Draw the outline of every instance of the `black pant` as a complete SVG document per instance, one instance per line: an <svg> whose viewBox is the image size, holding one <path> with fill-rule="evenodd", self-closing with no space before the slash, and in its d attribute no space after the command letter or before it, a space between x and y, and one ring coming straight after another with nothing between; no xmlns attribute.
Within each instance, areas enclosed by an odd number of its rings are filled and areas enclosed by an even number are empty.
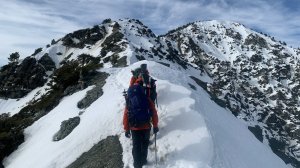
<svg viewBox="0 0 300 168"><path fill-rule="evenodd" d="M143 165L147 163L147 159L148 149L150 134L150 129L146 129L148 130L131 130L132 135L133 145L132 151L134 162L134 168L142 168Z"/></svg>

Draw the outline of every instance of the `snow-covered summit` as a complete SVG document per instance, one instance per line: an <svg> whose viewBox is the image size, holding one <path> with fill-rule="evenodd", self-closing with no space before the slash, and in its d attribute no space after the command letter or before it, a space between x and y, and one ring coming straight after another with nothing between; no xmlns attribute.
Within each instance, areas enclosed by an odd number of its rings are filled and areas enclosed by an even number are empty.
<svg viewBox="0 0 300 168"><path fill-rule="evenodd" d="M279 42L274 39L274 37L271 37L266 34L259 33L247 28L243 25L238 23L226 21L218 21L214 20L212 21L202 21L191 23L171 31L165 35L166 39L174 40L179 42L179 50L182 51L182 54L190 56L185 49L185 45L191 40L198 46L206 53L215 57L221 60L233 62L239 55L244 55L250 58L253 55L261 52L266 59L275 57L268 52L277 49L280 45L284 50L283 52L291 54L295 56L297 55L295 49L285 46L283 42ZM188 46L192 46L189 43Z"/></svg>

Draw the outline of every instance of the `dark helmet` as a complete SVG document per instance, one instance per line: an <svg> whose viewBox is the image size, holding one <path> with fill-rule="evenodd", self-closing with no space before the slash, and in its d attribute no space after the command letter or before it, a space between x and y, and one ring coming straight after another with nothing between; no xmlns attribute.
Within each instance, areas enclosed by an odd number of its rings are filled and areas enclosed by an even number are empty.
<svg viewBox="0 0 300 168"><path fill-rule="evenodd" d="M140 65L141 71L141 73L145 73L148 72L147 68L147 64L142 64Z"/></svg>

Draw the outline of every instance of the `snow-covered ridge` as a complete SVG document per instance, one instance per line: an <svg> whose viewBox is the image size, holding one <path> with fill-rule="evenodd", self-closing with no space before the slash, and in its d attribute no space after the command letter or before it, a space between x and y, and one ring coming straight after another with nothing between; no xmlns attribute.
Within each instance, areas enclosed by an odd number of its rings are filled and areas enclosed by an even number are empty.
<svg viewBox="0 0 300 168"><path fill-rule="evenodd" d="M156 37L149 28L136 19L121 19L117 21L106 20L101 24L94 27L73 32L43 48L32 57L40 61L46 54L54 61L56 68L48 72L48 82L45 86L32 91L25 97L18 99L0 99L0 114L10 112L15 115L24 107L30 104L32 99L38 100L43 94L47 94L55 83L52 79L57 75L57 70L71 66L75 69L68 74L78 73L79 79L75 78L79 84L86 77L79 71L83 66L92 70L104 71L110 74L103 89L104 93L101 97L84 110L78 109L77 104L93 86L88 87L78 92L66 95L54 109L25 130L25 142L5 162L6 167L17 167L23 164L32 167L36 164L40 167L65 167L76 160L82 153L90 149L96 143L111 135L118 135L122 145L124 167L133 165L130 150L130 141L123 136L121 120L124 103L121 92L128 87L131 71L142 63L147 63L151 74L158 80L160 124L161 130L158 141L161 145L158 149L161 167L210 167L214 168L257 167L286 167L283 161L274 154L281 156L284 161L296 167L299 162L300 155L299 137L297 137L298 126L299 96L299 51L284 45L271 37L255 32L238 23L223 21L204 21L192 23L172 31L165 35ZM59 128L61 122L75 116L81 117L80 124L63 140L56 142L52 141L52 137ZM40 157L33 158L28 154L44 146L50 146L40 153ZM154 162L153 146L150 146L150 162ZM199 81L190 79L190 76L196 77ZM62 114L65 109L71 110ZM61 149L65 144L67 149ZM48 158L49 153L54 154ZM234 118L232 112L238 119ZM280 147L275 145L281 143ZM51 123L52 118L55 122Z"/></svg>
<svg viewBox="0 0 300 168"><path fill-rule="evenodd" d="M202 88L197 86L195 91L189 87L188 83L192 83L196 85L184 72L177 70L171 70L164 66L154 62L143 61L122 69L109 70L111 74L107 80L107 84L103 87L104 95L89 107L80 115L76 104L84 95L89 88L67 97L54 109L47 115L26 129L26 141L3 163L7 168L36 167L42 168L57 167L64 167L70 164L83 152L88 150L96 143L109 135L119 135L123 150L123 156L124 166L132 167L131 144L130 140L124 137L121 124L122 120L122 111L124 107L124 101L121 95L123 89L127 88L128 82L130 78L130 71L143 63L147 63L152 74L158 81L159 104L160 132L157 138L159 162L159 167L182 168L188 167L192 168L205 167L223 168L225 167L232 168L236 167L245 168L259 167L272 168L279 168L286 167L284 163L265 146L260 143L256 139L239 120L233 117L230 112L220 107L213 102ZM53 136L58 129L60 122L67 119L79 115L81 120L80 125L66 138L58 142L51 141ZM155 163L154 154L150 145L149 158L150 165ZM32 157L31 153L37 153L36 157Z"/></svg>

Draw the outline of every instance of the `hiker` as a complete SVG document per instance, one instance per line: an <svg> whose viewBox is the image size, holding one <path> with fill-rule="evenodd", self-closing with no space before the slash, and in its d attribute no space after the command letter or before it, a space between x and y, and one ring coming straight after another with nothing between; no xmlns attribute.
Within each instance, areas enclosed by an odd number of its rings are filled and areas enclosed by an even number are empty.
<svg viewBox="0 0 300 168"><path fill-rule="evenodd" d="M124 112L123 120L123 124L125 132L125 136L128 138L132 137L133 144L132 153L134 161L134 168L142 168L143 165L147 164L147 159L149 140L150 138L151 122L153 126L153 133L155 134L159 131L158 126L158 117L156 109L154 104L150 98L146 95L143 86L143 80L139 76L135 81L129 88L127 92L126 105Z"/></svg>

